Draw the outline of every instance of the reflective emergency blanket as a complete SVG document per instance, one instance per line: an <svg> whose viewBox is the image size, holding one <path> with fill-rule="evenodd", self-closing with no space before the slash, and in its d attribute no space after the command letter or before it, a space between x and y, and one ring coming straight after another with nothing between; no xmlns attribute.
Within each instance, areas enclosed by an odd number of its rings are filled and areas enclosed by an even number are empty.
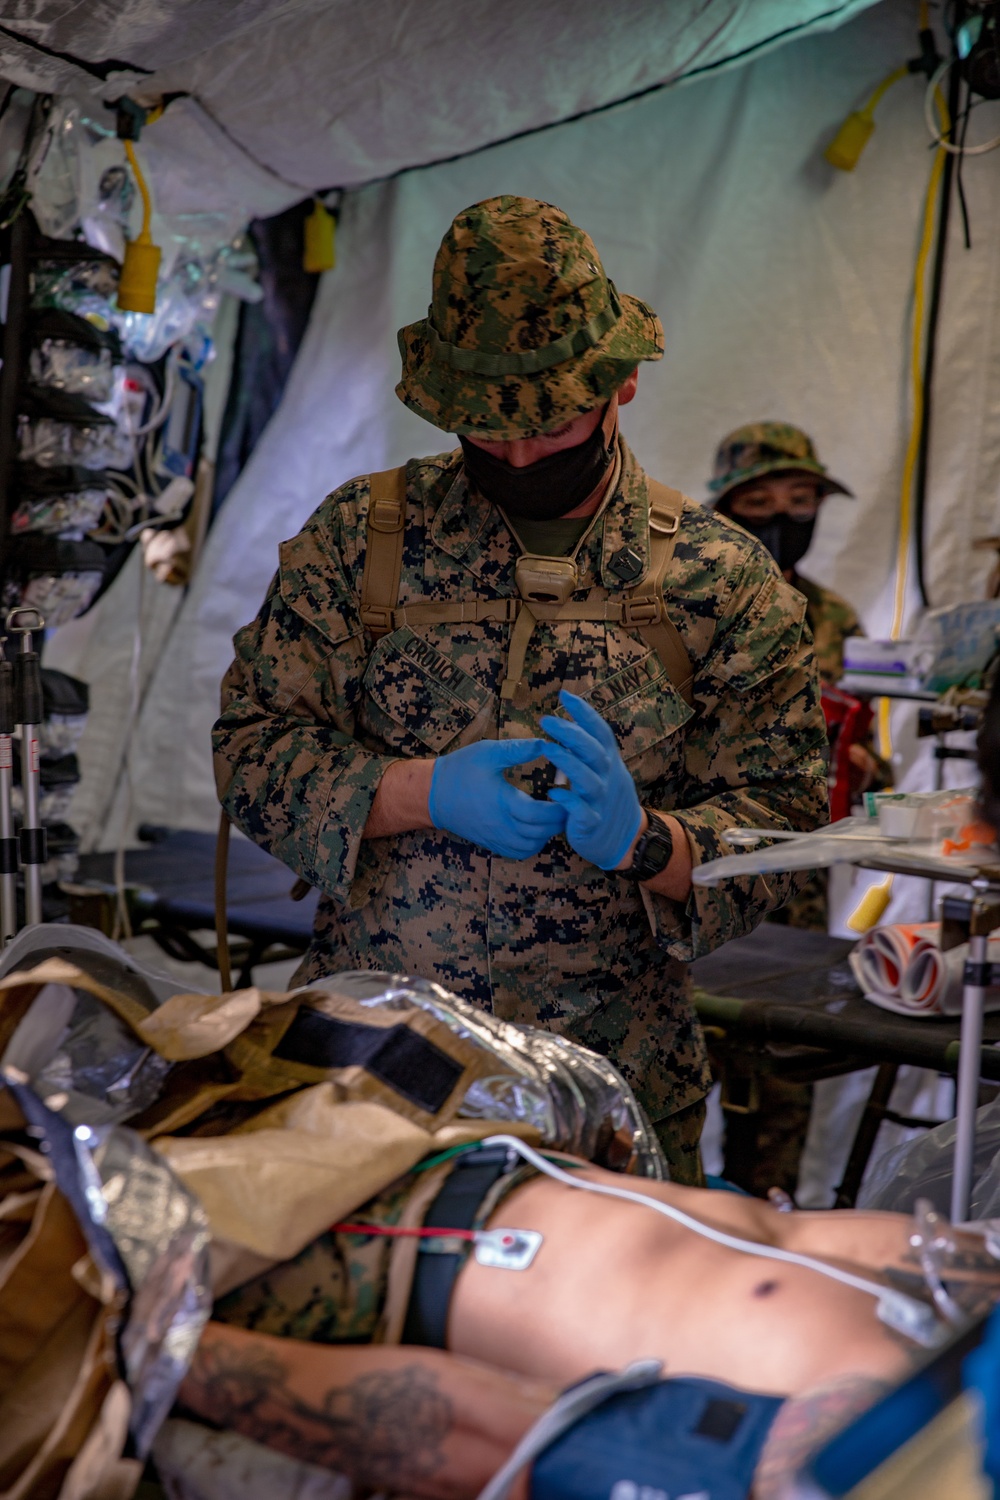
<svg viewBox="0 0 1000 1500"><path fill-rule="evenodd" d="M292 1257L332 1222L353 1211L427 1156L505 1130L615 1169L661 1179L667 1175L659 1146L629 1088L608 1060L541 1030L511 1026L425 980L372 972L345 973L298 992L174 993L175 981L142 966L97 933L53 925L22 934L0 961L0 1228L52 1249L55 1292L42 1266L28 1285L46 1285L45 1297L27 1297L34 1333L16 1332L20 1294L0 1263L0 1473L6 1476L3 1430L7 1399L24 1403L38 1378L37 1349L47 1350L44 1389L77 1393L39 1410L36 1439L19 1442L24 1472L9 1495L57 1498L64 1476L103 1465L125 1495L170 1407L208 1315L212 1292L238 1285L270 1263ZM86 1345L62 1344L53 1332L77 1319Z"/></svg>
<svg viewBox="0 0 1000 1500"><path fill-rule="evenodd" d="M112 1126L73 1125L43 1104L15 1068L0 1073L0 1210L5 1248L15 1250L0 1265L0 1460L4 1495L35 1498L102 1493L130 1493L154 1438L173 1403L210 1311L207 1217L201 1207L160 1156L134 1132Z"/></svg>
<svg viewBox="0 0 1000 1500"><path fill-rule="evenodd" d="M62 1118L93 1126L129 1120L150 1136L185 1129L222 1098L252 1106L295 1088L333 1081L340 1098L374 1098L426 1129L457 1118L519 1123L536 1132L540 1141L614 1169L662 1179L667 1171L655 1136L627 1084L609 1060L544 1030L505 1023L427 980L360 970L329 977L305 991L275 995L251 989L223 997L174 993L174 981L138 965L108 940L85 930L57 926L24 933L0 963L0 1047L4 1063L20 1068L44 1098L58 1098ZM9 974L15 946L26 945L17 956L43 985L31 993ZM213 1136L248 1120L245 1109L211 1127ZM231 1067L193 1068L194 1061L224 1055Z"/></svg>
<svg viewBox="0 0 1000 1500"><path fill-rule="evenodd" d="M629 1086L608 1059L542 1029L505 1023L430 981L375 972L354 971L327 978L312 987L352 1001L371 1015L391 1014L403 1017L421 1009L492 1059L492 1068L470 1083L457 1112L460 1117L518 1122L535 1127L542 1141L615 1170L625 1170L662 1180L668 1175L659 1144Z"/></svg>

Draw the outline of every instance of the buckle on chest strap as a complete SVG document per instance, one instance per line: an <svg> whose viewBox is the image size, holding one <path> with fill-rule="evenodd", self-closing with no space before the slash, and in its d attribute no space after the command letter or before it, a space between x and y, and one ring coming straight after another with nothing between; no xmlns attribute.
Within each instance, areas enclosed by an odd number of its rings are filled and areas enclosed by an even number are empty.
<svg viewBox="0 0 1000 1500"><path fill-rule="evenodd" d="M394 609L388 606L369 604L361 605L360 612L362 623L373 635L388 634L394 627Z"/></svg>
<svg viewBox="0 0 1000 1500"><path fill-rule="evenodd" d="M660 600L651 596L628 598L622 601L621 612L621 623L627 627L638 627L657 623L661 619L662 605Z"/></svg>
<svg viewBox="0 0 1000 1500"><path fill-rule="evenodd" d="M568 557L554 557L525 553L518 558L515 570L515 580L520 599L529 604L560 605L567 602L572 596L579 584L578 568L574 560Z"/></svg>
<svg viewBox="0 0 1000 1500"><path fill-rule="evenodd" d="M370 501L367 526L376 532L392 533L402 530L405 516L405 501L395 497L373 497Z"/></svg>

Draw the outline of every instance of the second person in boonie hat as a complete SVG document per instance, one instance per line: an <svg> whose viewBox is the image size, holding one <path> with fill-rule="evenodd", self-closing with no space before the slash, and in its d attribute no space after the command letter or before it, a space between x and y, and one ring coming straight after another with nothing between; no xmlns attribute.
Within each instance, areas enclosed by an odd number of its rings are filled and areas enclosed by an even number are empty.
<svg viewBox="0 0 1000 1500"><path fill-rule="evenodd" d="M686 960L751 927L794 889L795 876L693 889L692 865L728 852L722 830L766 816L779 828L815 826L825 809L822 714L794 594L759 548L737 530L647 477L618 430L618 412L635 394L639 363L661 358L664 334L654 311L610 281L592 242L558 207L532 199L501 195L457 214L437 251L429 312L400 331L400 399L436 427L458 435L460 448L340 486L282 551L278 577L256 622L238 635L215 738L219 794L237 825L321 890L313 941L294 982L303 983L342 968L383 969L431 978L512 1021L545 1025L615 1060L653 1122L673 1179L700 1181L699 1138L710 1077L704 1043L691 1006ZM773 732L788 749L778 764L767 742Z"/></svg>
<svg viewBox="0 0 1000 1500"><path fill-rule="evenodd" d="M805 432L789 423L771 420L745 424L724 437L716 450L712 477L708 482L713 508L759 539L774 556L786 579L806 597L808 618L814 637L818 664L823 680L834 685L842 675L844 642L849 635L862 633L860 623L852 605L833 592L798 573L798 564L811 546L820 507L826 496L837 493L854 498L846 485L831 477L819 459L813 441Z"/></svg>

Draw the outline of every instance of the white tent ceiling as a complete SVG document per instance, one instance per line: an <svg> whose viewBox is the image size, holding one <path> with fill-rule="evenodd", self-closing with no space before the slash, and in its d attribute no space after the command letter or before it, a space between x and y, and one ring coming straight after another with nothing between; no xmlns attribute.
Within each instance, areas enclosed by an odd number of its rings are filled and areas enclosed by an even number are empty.
<svg viewBox="0 0 1000 1500"><path fill-rule="evenodd" d="M0 76L26 87L100 101L127 91L139 97L181 93L194 98L173 103L145 137L163 173L199 182L200 200L187 208L211 207L214 194L242 191L251 212L268 213L319 188L354 186L417 165L440 161L689 77L736 64L809 32L836 28L876 0L543 0L507 0L490 6L483 0L10 0L0 4Z"/></svg>

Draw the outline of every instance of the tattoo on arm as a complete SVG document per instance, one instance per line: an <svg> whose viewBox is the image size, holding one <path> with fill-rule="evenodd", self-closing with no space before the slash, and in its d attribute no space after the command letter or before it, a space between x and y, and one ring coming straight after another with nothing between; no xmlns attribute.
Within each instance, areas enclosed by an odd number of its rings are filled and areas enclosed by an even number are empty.
<svg viewBox="0 0 1000 1500"><path fill-rule="evenodd" d="M444 1461L441 1445L454 1425L452 1402L439 1390L436 1377L418 1364L391 1372L369 1372L346 1385L317 1390L314 1399L306 1399L291 1387L288 1364L272 1351L237 1349L214 1343L201 1351L184 1387L183 1399L203 1418L306 1462L343 1472L356 1482L374 1488L404 1488L434 1476Z"/></svg>
<svg viewBox="0 0 1000 1500"><path fill-rule="evenodd" d="M754 1500L777 1500L791 1479L814 1454L839 1430L878 1401L893 1388L892 1383L864 1376L849 1376L833 1382L803 1397L788 1400L779 1410L770 1431L755 1475L753 1492Z"/></svg>

